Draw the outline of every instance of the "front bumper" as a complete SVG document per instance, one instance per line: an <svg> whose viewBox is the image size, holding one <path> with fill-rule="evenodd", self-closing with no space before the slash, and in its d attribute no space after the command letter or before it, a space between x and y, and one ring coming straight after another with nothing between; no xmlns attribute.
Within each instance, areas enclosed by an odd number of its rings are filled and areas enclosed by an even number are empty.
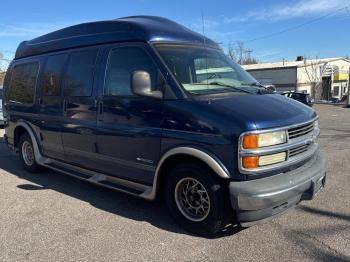
<svg viewBox="0 0 350 262"><path fill-rule="evenodd" d="M269 177L249 181L231 182L229 186L231 203L233 208L236 212L238 222L241 226L246 227L268 220L285 212L289 209L295 206L302 200L309 200L313 198L325 184L326 176L326 160L324 155L319 150L312 159L304 165L292 171Z"/></svg>

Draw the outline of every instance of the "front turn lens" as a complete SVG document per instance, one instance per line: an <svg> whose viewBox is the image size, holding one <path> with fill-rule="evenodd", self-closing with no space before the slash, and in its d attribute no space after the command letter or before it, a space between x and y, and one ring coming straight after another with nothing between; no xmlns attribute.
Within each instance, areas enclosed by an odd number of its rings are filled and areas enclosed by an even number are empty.
<svg viewBox="0 0 350 262"><path fill-rule="evenodd" d="M259 167L258 166L259 161L259 157L255 156L246 156L248 157L243 157L242 160L242 166L247 169L251 169Z"/></svg>
<svg viewBox="0 0 350 262"><path fill-rule="evenodd" d="M243 138L243 148L248 149L254 149L258 148L258 135L254 134L248 134L250 135L245 135Z"/></svg>

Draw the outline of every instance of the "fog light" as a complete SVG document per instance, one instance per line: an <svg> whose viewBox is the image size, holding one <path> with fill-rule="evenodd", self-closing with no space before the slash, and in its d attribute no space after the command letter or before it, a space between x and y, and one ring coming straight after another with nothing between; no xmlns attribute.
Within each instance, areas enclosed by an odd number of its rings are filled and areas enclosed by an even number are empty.
<svg viewBox="0 0 350 262"><path fill-rule="evenodd" d="M275 164L282 162L286 160L286 152L282 152L280 153L274 154L262 156L259 157L258 165L260 166L264 166L268 165Z"/></svg>

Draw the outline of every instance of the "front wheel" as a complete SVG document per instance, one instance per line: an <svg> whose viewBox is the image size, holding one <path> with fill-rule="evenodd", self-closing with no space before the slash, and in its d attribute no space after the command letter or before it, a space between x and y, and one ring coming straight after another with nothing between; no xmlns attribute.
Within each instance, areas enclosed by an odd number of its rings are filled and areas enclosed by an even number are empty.
<svg viewBox="0 0 350 262"><path fill-rule="evenodd" d="M171 213L177 222L187 230L196 234L204 236L214 236L222 230L225 225L226 214L228 213L226 187L222 185L221 181L215 178L215 174L209 169L197 164L181 164L174 168L168 175L165 194L167 205Z"/></svg>

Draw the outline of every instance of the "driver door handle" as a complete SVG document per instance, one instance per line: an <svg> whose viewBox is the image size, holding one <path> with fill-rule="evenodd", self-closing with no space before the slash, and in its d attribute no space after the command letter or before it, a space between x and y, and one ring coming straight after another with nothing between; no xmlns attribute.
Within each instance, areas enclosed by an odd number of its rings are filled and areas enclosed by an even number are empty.
<svg viewBox="0 0 350 262"><path fill-rule="evenodd" d="M101 121L103 120L103 116L104 106L103 101L98 101L97 104L97 108L98 120Z"/></svg>

